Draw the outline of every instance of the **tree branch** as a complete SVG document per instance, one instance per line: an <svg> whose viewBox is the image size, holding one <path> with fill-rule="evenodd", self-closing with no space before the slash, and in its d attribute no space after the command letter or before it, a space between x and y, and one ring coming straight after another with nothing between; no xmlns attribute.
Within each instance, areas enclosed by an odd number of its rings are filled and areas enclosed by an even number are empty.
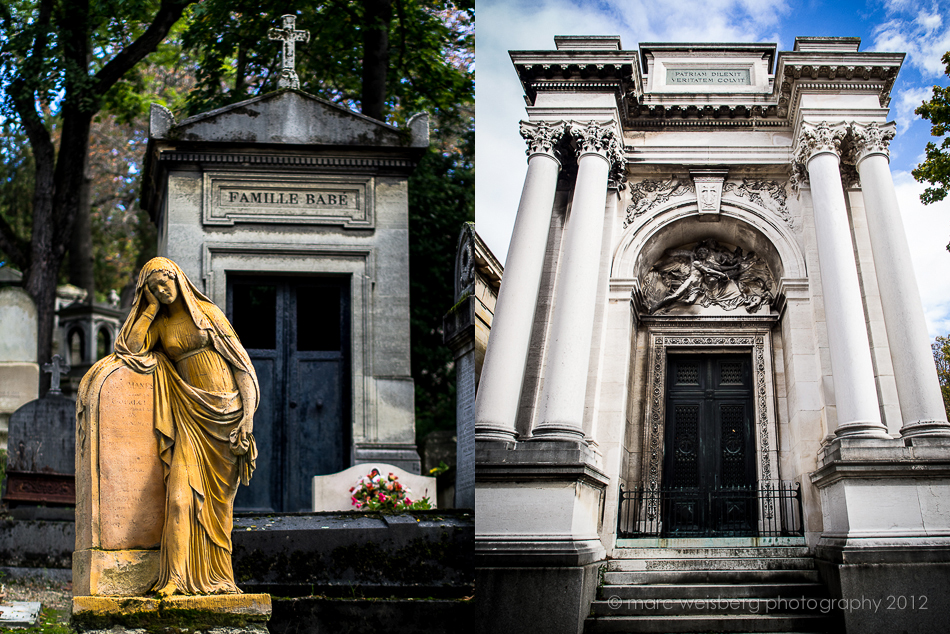
<svg viewBox="0 0 950 634"><path fill-rule="evenodd" d="M184 10L192 2L189 0L163 0L158 12L152 22L143 34L121 51L101 69L95 76L96 83L95 88L96 94L103 95L127 72L137 63L143 59L154 50L181 16Z"/></svg>

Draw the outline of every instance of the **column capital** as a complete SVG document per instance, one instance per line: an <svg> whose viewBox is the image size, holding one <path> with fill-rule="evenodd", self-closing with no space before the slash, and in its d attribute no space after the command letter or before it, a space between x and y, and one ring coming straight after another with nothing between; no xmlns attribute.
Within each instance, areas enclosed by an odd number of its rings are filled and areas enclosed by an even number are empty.
<svg viewBox="0 0 950 634"><path fill-rule="evenodd" d="M520 121L520 133L527 143L526 153L529 157L535 154L546 154L560 163L555 153L555 147L564 136L568 125L562 121Z"/></svg>
<svg viewBox="0 0 950 634"><path fill-rule="evenodd" d="M867 124L852 123L847 127L850 134L850 148L848 154L848 161L856 165L872 154L881 154L889 161L889 143L896 135L894 122L886 123L882 125L874 122Z"/></svg>
<svg viewBox="0 0 950 634"><path fill-rule="evenodd" d="M603 157L610 165L610 180L619 183L625 182L625 158L621 135L617 134L613 121L589 121L587 122L570 122L568 131L577 145L577 156L579 161L582 155L592 153Z"/></svg>
<svg viewBox="0 0 950 634"><path fill-rule="evenodd" d="M841 144L849 129L843 124L833 124L825 121L815 124L804 122L796 143L795 158L796 162L806 165L816 155L822 153L831 153L840 159L841 153Z"/></svg>

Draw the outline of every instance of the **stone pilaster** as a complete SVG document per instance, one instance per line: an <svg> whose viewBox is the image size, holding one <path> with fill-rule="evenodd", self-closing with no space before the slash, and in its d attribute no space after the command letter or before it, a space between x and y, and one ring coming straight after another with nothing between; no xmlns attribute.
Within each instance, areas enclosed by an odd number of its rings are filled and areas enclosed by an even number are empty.
<svg viewBox="0 0 950 634"><path fill-rule="evenodd" d="M835 432L837 436L867 436L886 437L886 429L881 422L872 361L850 227L839 170L841 144L847 132L844 126L822 122L818 124L805 123L797 141L796 160L806 166L813 199L819 261L834 381L838 426Z"/></svg>
<svg viewBox="0 0 950 634"><path fill-rule="evenodd" d="M506 273L503 277L475 404L475 427L477 440L512 442L516 437L515 424L544 260L544 256L560 165L554 150L565 131L565 123L521 122L521 133L527 142L528 168L506 262Z"/></svg>
<svg viewBox="0 0 950 634"><path fill-rule="evenodd" d="M569 131L577 145L578 169L570 215L566 229L555 293L555 304L549 336L539 423L532 431L532 438L584 442L583 419L595 309L596 294L605 218L605 208L608 183L611 173L623 170L623 152L614 127L610 122L571 123Z"/></svg>
<svg viewBox="0 0 950 634"><path fill-rule="evenodd" d="M864 125L855 123L849 126L851 143L851 157L859 173L867 216L868 226L892 363L894 370L902 418L901 436L948 436L950 432L929 341L929 337L913 266L889 165L888 144L895 134L893 123L882 125L872 123Z"/></svg>

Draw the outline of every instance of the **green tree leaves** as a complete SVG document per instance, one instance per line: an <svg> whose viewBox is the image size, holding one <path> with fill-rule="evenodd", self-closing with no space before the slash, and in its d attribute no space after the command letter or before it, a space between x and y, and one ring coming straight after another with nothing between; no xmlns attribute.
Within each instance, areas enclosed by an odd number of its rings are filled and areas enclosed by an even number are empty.
<svg viewBox="0 0 950 634"><path fill-rule="evenodd" d="M931 184L920 196L922 202L928 204L943 200L947 196L950 185L950 137L946 137L950 124L950 87L933 86L933 96L914 111L924 119L931 121L932 126L931 133L933 137L945 137L939 145L929 141L926 147L926 159L911 172L913 176L918 182L926 182ZM946 67L946 74L950 77L950 51L943 55L942 60Z"/></svg>

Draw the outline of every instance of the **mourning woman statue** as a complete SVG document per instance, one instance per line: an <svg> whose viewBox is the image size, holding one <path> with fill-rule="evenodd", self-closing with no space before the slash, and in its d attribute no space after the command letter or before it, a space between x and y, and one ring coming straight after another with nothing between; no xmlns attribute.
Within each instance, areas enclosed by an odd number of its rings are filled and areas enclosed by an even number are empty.
<svg viewBox="0 0 950 634"><path fill-rule="evenodd" d="M153 589L160 595L238 593L231 562L233 505L239 481L247 485L254 469L257 451L252 434L253 414L259 402L259 385L251 361L223 313L191 283L174 261L155 257L142 268L138 280L132 309L115 342L115 354L134 371L154 375L154 423L166 487L165 520L162 534L159 578Z"/></svg>

